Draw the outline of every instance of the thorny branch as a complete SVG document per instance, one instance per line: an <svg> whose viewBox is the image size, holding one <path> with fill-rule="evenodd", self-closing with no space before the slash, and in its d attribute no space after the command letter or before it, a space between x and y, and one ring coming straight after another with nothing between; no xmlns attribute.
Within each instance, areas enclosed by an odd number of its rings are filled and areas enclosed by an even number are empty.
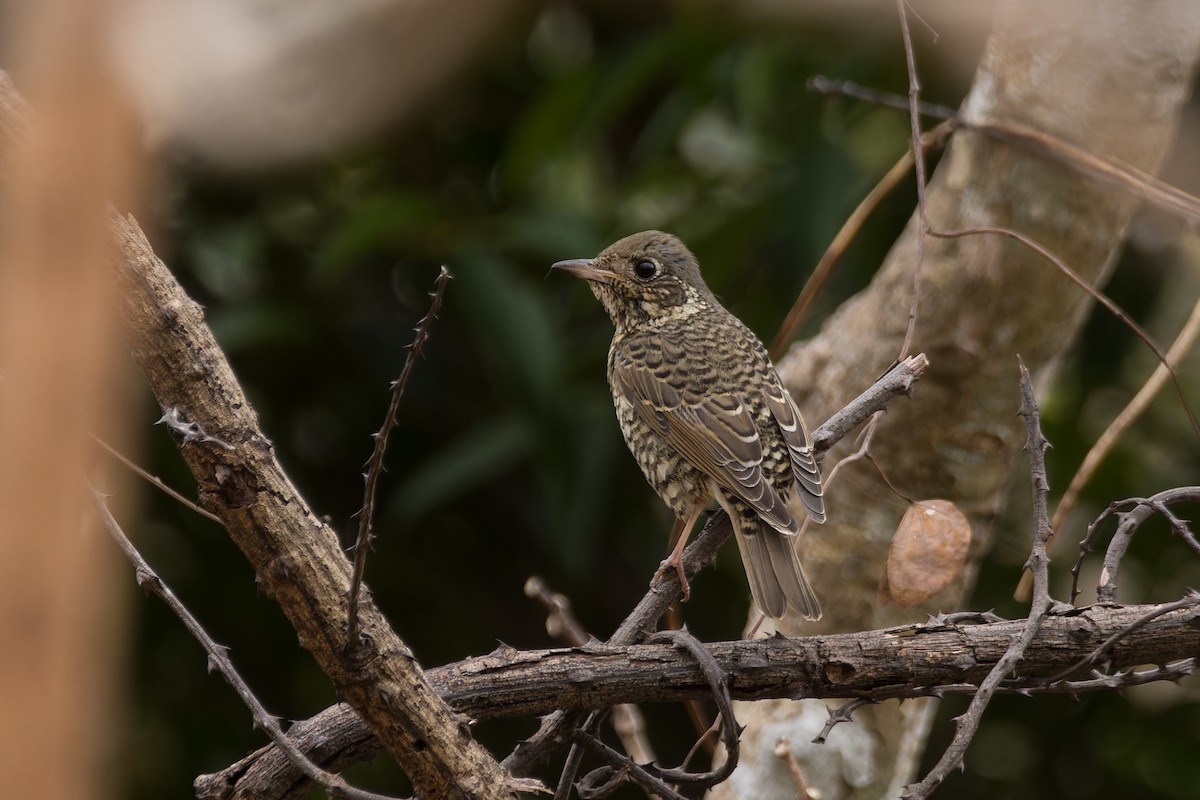
<svg viewBox="0 0 1200 800"><path fill-rule="evenodd" d="M133 544L109 510L105 496L93 489L94 503L103 523L116 543L134 567L138 585L159 597L184 624L193 637L202 645L208 656L210 668L217 669L250 710L255 722L286 755L293 765L307 777L320 785L333 796L349 798L353 800L390 800L385 796L352 787L339 776L321 769L300 750L279 725L279 718L269 713L234 667L227 654L227 649L211 638L198 621L161 579Z"/></svg>
<svg viewBox="0 0 1200 800"><path fill-rule="evenodd" d="M956 730L953 739L937 763L921 781L906 787L902 796L908 800L928 798L951 771L962 764L966 749L972 740L995 690L1023 658L1041 623L1050 612L1048 543L1052 535L1047 507L1047 499L1049 491L1044 455L1049 444L1042 434L1031 376L1022 361L1020 365L1022 400L1020 413L1026 423L1033 498L1033 522L1031 554L1025 566L1034 574L1034 591L1027 622L1020 636L1014 639L1007 651L980 685L965 713L956 720Z"/></svg>
<svg viewBox="0 0 1200 800"><path fill-rule="evenodd" d="M1106 552L1097 593L1098 602L1115 603L1118 567L1136 530L1155 513L1162 514L1171 525L1172 530L1185 540L1194 552L1200 553L1200 545L1186 524L1170 511L1169 505L1181 502L1200 502L1200 485L1169 489L1146 499L1136 498L1115 502L1106 509L1090 524L1080 545L1080 553L1071 570L1073 577L1071 602L1077 598L1080 592L1078 583L1083 560L1091 550L1092 540L1100 525L1110 516L1117 514L1118 526ZM1130 505L1135 506L1131 511L1123 512L1119 510Z"/></svg>
<svg viewBox="0 0 1200 800"><path fill-rule="evenodd" d="M735 700L754 700L774 697L853 698L876 702L892 699L976 693L981 682L1027 625L1025 620L998 620L988 615L945 615L921 624L867 632L705 643L720 669L731 676L730 693ZM674 702L711 696L711 689L693 658L666 644L649 644L621 647L592 643L584 647L523 651L501 647L491 654L431 669L427 674L432 687L459 713L477 719L539 715L555 709L594 709L622 702ZM998 693L1074 695L1184 677L1196 671L1195 658L1184 657L1200 650L1200 607L1187 605L1159 614L1164 605L1075 608L1047 617L1021 663L1021 674L1002 681ZM235 782L241 797L276 798L304 796L286 762L270 747L253 760L201 779L206 798L229 798ZM294 732L320 731L309 746L322 748L313 759L326 766L347 748L356 748L360 760L371 756L370 735L350 707L338 705L292 727ZM1056 678L1064 668L1104 646L1116 672L1109 675L1086 674L1068 681ZM1109 647L1105 643L1118 631L1126 634ZM1166 666L1136 670L1147 662ZM294 795L279 789L272 781L283 783ZM258 774L241 782L250 769Z"/></svg>
<svg viewBox="0 0 1200 800"><path fill-rule="evenodd" d="M1159 617L1179 609L1194 607L1200 603L1200 593L1190 589L1184 597L1175 602L1162 605L1130 623L1114 633L1080 661L1048 680L1051 685L1099 662L1109 654L1114 646L1135 631L1143 627Z"/></svg>
<svg viewBox="0 0 1200 800"><path fill-rule="evenodd" d="M367 554L374 539L373 520L378 483L384 469L384 457L389 437L396 426L399 407L415 362L424 354L424 347L430 336L433 324L439 315L447 285L453 276L443 264L436 280L429 311L414 327L415 337L408 346L409 352L399 378L392 383L389 407L381 429L373 436L375 444L364 474L364 501L359 513L359 529L354 551L353 569L349 594L347 633L347 647L355 647L358 634L358 617L359 599L365 568Z"/></svg>

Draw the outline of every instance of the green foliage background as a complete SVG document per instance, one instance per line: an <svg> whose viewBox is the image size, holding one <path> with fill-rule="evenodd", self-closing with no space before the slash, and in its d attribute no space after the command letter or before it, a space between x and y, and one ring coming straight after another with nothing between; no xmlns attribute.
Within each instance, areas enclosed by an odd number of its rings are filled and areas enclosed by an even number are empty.
<svg viewBox="0 0 1200 800"><path fill-rule="evenodd" d="M554 260L591 255L617 237L652 226L676 232L699 254L711 287L764 339L770 338L818 257L849 212L907 146L904 114L806 91L806 79L818 73L904 94L907 87L896 30L762 26L685 7L559 4L516 21L473 68L426 103L415 120L349 152L282 173L240 177L181 167L157 207L159 251L207 312L287 469L315 508L350 540L362 494L361 469L440 263L454 271L444 314L409 387L389 457L368 580L379 602L426 667L490 651L500 642L520 647L549 646L539 608L521 594L525 578L536 573L569 596L588 630L604 638L639 598L663 553L670 519L623 449L603 377L610 326L591 295L573 279L546 271ZM999 699L988 714L963 774L950 778L939 798L1193 798L1200 783L1196 690L1155 687L1122 697ZM128 713L113 767L127 797L187 797L194 775L222 767L264 742L231 691L206 671L202 651L158 604L137 595L130 580L135 640ZM217 527L148 491L149 509L137 536L151 561L216 636L274 713L298 719L336 699L272 603L256 593L251 570ZM1153 367L1147 352L1110 318L1093 318L1045 402L1053 486L1062 489L1095 435ZM1166 395L1104 468L1074 524L1114 499L1193 482L1198 460L1176 400ZM1181 254L1168 227L1164 245L1131 249L1110 288L1115 298L1167 340L1189 310ZM686 622L703 639L739 637L749 599L735 552L695 582ZM840 301L865 285L914 207L909 185L872 220L820 303L805 335ZM1027 478L1016 475L1013 505L970 607L1025 613L1009 598L1027 548ZM1171 599L1197 580L1196 567L1161 527L1148 527L1129 567L1130 599ZM919 49L925 98L957 106L971 77L949 69L934 44ZM692 728L677 708L650 708L651 733L664 760L677 761L692 743ZM185 490L193 484L164 430L146 436L151 470ZM522 720L480 724L478 735L501 755L536 724ZM351 776L395 793L405 785L385 758ZM964 702L945 702L926 758L937 757ZM142 417L148 426L157 414L147 394Z"/></svg>

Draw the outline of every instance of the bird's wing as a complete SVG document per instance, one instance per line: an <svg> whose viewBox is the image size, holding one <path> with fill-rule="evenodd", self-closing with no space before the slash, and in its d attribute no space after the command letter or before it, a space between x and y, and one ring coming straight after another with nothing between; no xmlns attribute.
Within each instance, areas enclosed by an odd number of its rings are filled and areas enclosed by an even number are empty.
<svg viewBox="0 0 1200 800"><path fill-rule="evenodd" d="M763 390L763 396L769 410L782 433L789 452L791 464L801 499L810 518L819 523L825 521L821 476L803 419L790 395L782 385L776 373L772 370L772 379Z"/></svg>
<svg viewBox="0 0 1200 800"><path fill-rule="evenodd" d="M617 356L613 364L613 386L630 403L638 417L661 435L693 466L748 505L771 526L784 533L794 534L799 530L795 517L765 477L762 470L763 450L754 421L739 397L727 394L701 395L676 386L670 381L656 377L652 370Z"/></svg>

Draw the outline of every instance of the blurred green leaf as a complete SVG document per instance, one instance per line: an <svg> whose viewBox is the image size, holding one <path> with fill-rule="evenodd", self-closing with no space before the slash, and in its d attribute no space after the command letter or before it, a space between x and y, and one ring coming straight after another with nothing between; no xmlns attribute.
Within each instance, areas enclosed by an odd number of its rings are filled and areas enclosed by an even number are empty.
<svg viewBox="0 0 1200 800"><path fill-rule="evenodd" d="M465 494L500 471L510 468L528 446L528 431L522 418L514 415L492 420L467 430L455 440L407 473L401 487L396 494L395 502L402 517L412 519Z"/></svg>

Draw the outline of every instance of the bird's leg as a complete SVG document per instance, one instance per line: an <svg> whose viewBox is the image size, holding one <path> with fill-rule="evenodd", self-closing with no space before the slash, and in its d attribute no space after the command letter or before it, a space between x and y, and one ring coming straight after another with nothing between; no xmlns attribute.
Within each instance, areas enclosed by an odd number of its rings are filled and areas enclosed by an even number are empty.
<svg viewBox="0 0 1200 800"><path fill-rule="evenodd" d="M662 561L655 575L656 579L668 569L674 569L681 584L682 599L685 603L690 598L690 586L686 576L682 561L682 554L696 522L706 506L704 502L700 502L695 507L683 524L670 555Z"/></svg>

